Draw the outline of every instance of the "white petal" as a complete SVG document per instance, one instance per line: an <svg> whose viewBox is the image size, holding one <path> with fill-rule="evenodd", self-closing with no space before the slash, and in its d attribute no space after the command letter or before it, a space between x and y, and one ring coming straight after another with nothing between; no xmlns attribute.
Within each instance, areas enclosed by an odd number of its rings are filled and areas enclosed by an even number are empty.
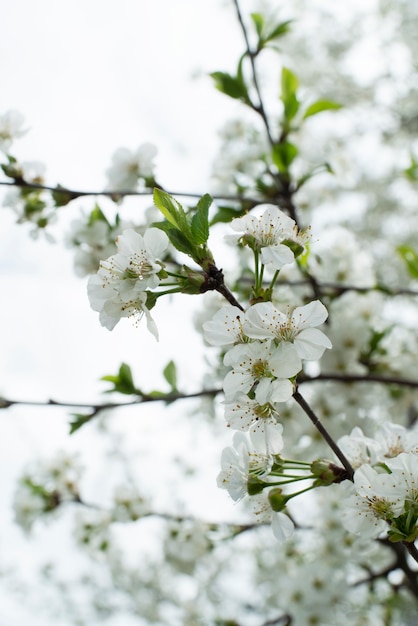
<svg viewBox="0 0 418 626"><path fill-rule="evenodd" d="M295 338L295 347L300 357L300 358L308 360L316 360L320 358L325 350L332 348L332 344L328 337L321 331L315 328L306 328L299 333Z"/></svg>
<svg viewBox="0 0 418 626"><path fill-rule="evenodd" d="M319 326L328 318L328 312L325 306L318 300L316 300L304 306L295 308L292 314L292 321L297 328L301 330L305 328Z"/></svg>
<svg viewBox="0 0 418 626"><path fill-rule="evenodd" d="M285 513L279 512L275 512L272 516L272 529L273 533L276 538L280 543L284 543L293 533L294 529L294 525L292 521Z"/></svg>

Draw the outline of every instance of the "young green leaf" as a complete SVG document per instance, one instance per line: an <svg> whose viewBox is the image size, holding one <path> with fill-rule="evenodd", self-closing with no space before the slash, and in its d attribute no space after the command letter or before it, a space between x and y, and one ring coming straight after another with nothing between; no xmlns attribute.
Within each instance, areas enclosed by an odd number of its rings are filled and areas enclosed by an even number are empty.
<svg viewBox="0 0 418 626"><path fill-rule="evenodd" d="M297 98L297 90L299 85L299 81L295 74L285 67L283 67L281 77L281 99L284 105L284 115L286 120L289 121L295 117L299 110L300 104Z"/></svg>
<svg viewBox="0 0 418 626"><path fill-rule="evenodd" d="M256 29L257 34L260 40L261 40L262 36L262 33L264 25L264 19L261 13L253 13L250 15Z"/></svg>
<svg viewBox="0 0 418 626"><path fill-rule="evenodd" d="M154 204L161 212L168 221L175 226L180 229L186 220L184 210L180 203L167 193L155 187L153 195Z"/></svg>
<svg viewBox="0 0 418 626"><path fill-rule="evenodd" d="M209 209L213 201L211 196L209 194L205 194L199 201L197 205L196 212L193 216L191 222L191 229L193 237L193 243L199 245L207 242L209 235L209 222L208 217Z"/></svg>
<svg viewBox="0 0 418 626"><path fill-rule="evenodd" d="M113 388L107 391L109 393L118 392L123 394L132 395L137 395L141 393L135 386L133 380L132 374L130 366L125 363L122 363L116 376L112 375L103 376L101 380L113 383Z"/></svg>
<svg viewBox="0 0 418 626"><path fill-rule="evenodd" d="M342 105L338 103L332 101L324 100L318 100L310 105L306 110L303 116L303 119L306 119L324 111L337 110L341 109Z"/></svg>
<svg viewBox="0 0 418 626"><path fill-rule="evenodd" d="M297 147L293 144L289 142L283 142L274 146L272 155L274 163L278 169L282 173L287 173L291 164L297 155L298 151Z"/></svg>
<svg viewBox="0 0 418 626"><path fill-rule="evenodd" d="M262 44L266 44L282 36L288 32L290 28L290 24L291 24L293 20L288 20L280 23L275 27L262 39Z"/></svg>
<svg viewBox="0 0 418 626"><path fill-rule="evenodd" d="M166 233L170 241L177 250L188 255L192 254L193 247L191 243L191 237L183 234L178 228L174 227L168 222L155 222L152 226L162 230Z"/></svg>
<svg viewBox="0 0 418 626"><path fill-rule="evenodd" d="M411 161L409 167L404 170L404 172L407 178L412 182L417 182L418 180L418 162L412 154L411 157Z"/></svg>
<svg viewBox="0 0 418 626"><path fill-rule="evenodd" d="M226 206L218 206L217 211L210 223L211 226L219 222L224 223L228 223L234 219L243 215L246 214L247 210L241 207L237 208L230 207Z"/></svg>
<svg viewBox="0 0 418 626"><path fill-rule="evenodd" d="M76 197L73 193L58 185L56 189L51 194L54 201L56 207L60 207L65 206Z"/></svg>
<svg viewBox="0 0 418 626"><path fill-rule="evenodd" d="M399 245L396 249L405 263L407 267L409 273L412 278L418 279L418 252L408 245Z"/></svg>
<svg viewBox="0 0 418 626"><path fill-rule="evenodd" d="M236 77L224 72L214 72L209 75L215 80L215 86L218 90L232 98L242 100L248 103L249 99L247 88L241 76L236 76Z"/></svg>
<svg viewBox="0 0 418 626"><path fill-rule="evenodd" d="M165 379L170 386L172 391L177 391L177 371L175 363L171 360L170 361L166 366L163 371L163 375Z"/></svg>
<svg viewBox="0 0 418 626"><path fill-rule="evenodd" d="M69 434L71 435L72 434L78 430L85 424L91 420L93 416L92 414L87 414L73 413L71 414L75 419L70 422L69 427L70 425L70 430Z"/></svg>

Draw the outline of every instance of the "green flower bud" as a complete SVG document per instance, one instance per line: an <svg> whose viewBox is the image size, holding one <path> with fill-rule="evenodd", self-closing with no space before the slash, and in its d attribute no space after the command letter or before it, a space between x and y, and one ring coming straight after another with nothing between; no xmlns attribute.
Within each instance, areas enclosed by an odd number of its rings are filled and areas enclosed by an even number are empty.
<svg viewBox="0 0 418 626"><path fill-rule="evenodd" d="M205 282L205 275L198 271L193 270L185 265L183 265L182 273L184 278L180 279L181 291L182 293L191 294L200 294L202 286Z"/></svg>
<svg viewBox="0 0 418 626"><path fill-rule="evenodd" d="M346 478L346 470L325 459L318 459L311 463L310 467L312 474L317 478L314 482L314 486L328 486L334 483L340 482Z"/></svg>
<svg viewBox="0 0 418 626"><path fill-rule="evenodd" d="M276 512L280 512L285 508L290 497L283 494L282 489L277 487L270 490L268 494L268 498L272 509Z"/></svg>

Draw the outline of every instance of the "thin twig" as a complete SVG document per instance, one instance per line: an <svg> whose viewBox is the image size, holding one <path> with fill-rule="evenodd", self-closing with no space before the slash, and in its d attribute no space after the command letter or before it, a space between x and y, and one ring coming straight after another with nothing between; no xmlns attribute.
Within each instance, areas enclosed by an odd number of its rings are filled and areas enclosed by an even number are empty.
<svg viewBox="0 0 418 626"><path fill-rule="evenodd" d="M153 189L149 188L140 191L131 189L119 190L92 190L88 191L71 189L66 187L53 186L25 181L24 179L11 181L0 181L0 186L6 186L45 191L49 191L55 193L68 194L72 200L82 197L91 196L104 196L114 199L114 198L131 196L144 197L153 195ZM239 195L211 195L214 200L224 200L234 202L246 203L251 207L255 206L264 202L265 200L261 198L255 198ZM195 198L201 198L202 194L200 193L180 191L165 191L171 196Z"/></svg>
<svg viewBox="0 0 418 626"><path fill-rule="evenodd" d="M238 19L243 35L245 41L246 49L251 65L253 83L258 99L258 105L253 107L256 112L261 116L265 127L269 142L273 148L275 143L271 133L269 121L266 113L264 107L255 64L256 52L251 48L247 31L240 8L238 0L233 0L235 7Z"/></svg>
<svg viewBox="0 0 418 626"><path fill-rule="evenodd" d="M72 408L80 409L81 408L90 408L96 414L101 411L133 406L135 405L154 402L160 402L171 403L178 400L195 398L208 396L213 397L222 392L222 389L209 389L189 394L175 393L171 393L160 396L154 396L142 394L134 400L129 402L112 402L99 404L95 403L87 403L58 401L51 399L45 401L23 400L12 400L0 397L0 409L5 409L15 405L44 406L48 406Z"/></svg>
<svg viewBox="0 0 418 626"><path fill-rule="evenodd" d="M301 384L322 381L336 381L344 383L368 383L375 382L390 385L395 385L413 388L418 388L418 380L415 380L403 378L378 375L368 373L364 375L348 374L321 373L319 375L311 377L302 373L297 382Z"/></svg>

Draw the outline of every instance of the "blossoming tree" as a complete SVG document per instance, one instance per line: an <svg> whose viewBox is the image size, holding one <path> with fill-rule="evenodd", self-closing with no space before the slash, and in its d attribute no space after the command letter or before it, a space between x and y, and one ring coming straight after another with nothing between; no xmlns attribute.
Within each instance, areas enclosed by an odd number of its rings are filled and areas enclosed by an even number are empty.
<svg viewBox="0 0 418 626"><path fill-rule="evenodd" d="M211 76L218 91L242 105L242 119L227 123L209 191L197 196L183 189L168 191L155 168L156 147L145 142L136 151L117 149L107 172L108 187L92 193L46 183L42 166L19 160L15 147L27 128L23 115L13 110L0 115L0 144L4 187L10 187L3 204L18 213L18 223L30 225L32 234L50 237L53 223L63 211L76 211L79 198L98 196L89 213L74 220L66 241L74 249L76 274L87 279L86 305L98 313L98 322L111 332L117 324L145 325L158 342L159 332L154 313L183 298L185 308L196 305L195 330L201 334L207 356L201 389L183 391L176 362L161 365L168 391L145 390L128 363L117 364L115 374L103 373L113 401L91 404L50 402L71 410L70 433L74 439L87 427L113 438L112 415L123 407L136 412L155 405L164 417L179 409L193 437L207 437L221 464L211 479L238 504L219 520L209 499L200 517L176 500L177 482L163 506L158 498L158 482L129 458L129 450L115 446L112 453L128 471L107 499L83 490L83 469L77 457L62 452L29 467L19 481L14 498L15 520L27 533L44 522L72 516L75 543L86 556L88 572L100 570L103 578L86 575L64 591L75 599L88 589L90 605L66 616L76 623L95 623L99 611L108 616L134 615L138 623L240 626L253 625L404 625L416 623L418 612L418 444L417 406L418 366L417 304L418 288L416 110L411 102L416 90L415 40L409 26L417 17L415 4L406 0L395 7L381 0L368 15L383 27L375 35L377 47L387 43L410 52L406 66L415 79L406 85L383 61L372 85L363 86L349 70L353 46L350 30L342 36L343 17L302 1L294 3L295 21L277 18L277 10L244 12L238 0L231 0L244 45L235 72L215 71ZM153 533L155 550L132 565L123 537L128 533ZM154 205L140 221L123 217L127 197L149 196ZM334 21L324 40L311 36L312 21ZM0 405L4 412L21 401L4 392ZM388 154L382 176L373 166L384 148ZM113 216L100 208L100 197L113 201ZM190 337L181 337L190 359L195 359ZM45 574L63 595L63 586L50 570ZM183 458L183 474L176 479L185 484L190 467ZM333 56L334 64L316 62L328 50ZM198 464L206 465L205 448L200 446Z"/></svg>

